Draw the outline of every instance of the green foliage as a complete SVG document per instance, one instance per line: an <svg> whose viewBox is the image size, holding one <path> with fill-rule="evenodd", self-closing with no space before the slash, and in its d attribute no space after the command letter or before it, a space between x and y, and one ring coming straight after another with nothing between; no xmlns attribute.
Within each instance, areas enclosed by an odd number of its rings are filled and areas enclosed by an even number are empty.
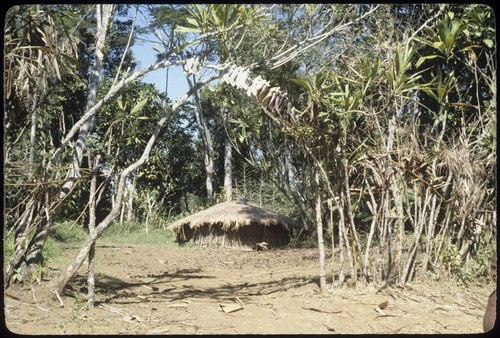
<svg viewBox="0 0 500 338"><path fill-rule="evenodd" d="M6 228L4 228L3 235L3 265L5 266L9 259L13 253L14 249L14 235L12 232L8 233Z"/></svg>
<svg viewBox="0 0 500 338"><path fill-rule="evenodd" d="M184 34L191 34L195 33L215 35L217 39L212 48L216 50L222 60L227 60L231 57L237 57L240 51L240 46L244 45L244 40L248 37L248 32L241 27L254 27L259 24L259 20L262 16L261 6L238 4L216 4L202 5L194 4L186 7L189 14L186 18L188 25L178 25L175 29L176 32ZM183 49L191 46L191 43L187 43L178 47Z"/></svg>
<svg viewBox="0 0 500 338"><path fill-rule="evenodd" d="M448 275L462 285L466 286L472 284L488 283L491 279L490 269L491 265L491 261L496 249L496 245L495 241L491 241L490 235L486 232L480 236L476 251L472 253L467 253L463 256L460 255L459 248L456 243L449 243L442 252L440 259Z"/></svg>
<svg viewBox="0 0 500 338"><path fill-rule="evenodd" d="M61 250L59 245L56 241L49 237L46 241L44 245L42 253L45 260L48 261L52 261L56 262L63 258L61 257L60 253L60 249Z"/></svg>
<svg viewBox="0 0 500 338"><path fill-rule="evenodd" d="M81 226L81 225L70 222L59 223L54 225L53 229L50 235L52 238L58 242L67 243L73 243L75 244L83 242L87 236L86 232Z"/></svg>
<svg viewBox="0 0 500 338"><path fill-rule="evenodd" d="M457 47L457 42L464 29L463 24L458 20L454 20L455 15L454 12L447 12L437 24L436 30L428 27L425 30L428 39L415 39L435 49L439 52L438 57L444 57L446 61L452 57Z"/></svg>
<svg viewBox="0 0 500 338"><path fill-rule="evenodd" d="M20 268L18 268L14 270L14 273L12 277L13 281L18 283L22 283L23 281L22 273L22 269Z"/></svg>
<svg viewBox="0 0 500 338"><path fill-rule="evenodd" d="M463 259L459 254L459 250L456 244L451 244L443 254L442 261L447 271L450 276L454 275L458 276L459 280L463 282L466 280L466 275L462 274L463 268Z"/></svg>

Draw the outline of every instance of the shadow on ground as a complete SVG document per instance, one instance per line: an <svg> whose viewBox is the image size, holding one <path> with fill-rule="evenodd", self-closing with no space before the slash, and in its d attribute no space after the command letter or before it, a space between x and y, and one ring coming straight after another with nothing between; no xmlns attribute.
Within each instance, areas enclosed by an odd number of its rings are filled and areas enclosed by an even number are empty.
<svg viewBox="0 0 500 338"><path fill-rule="evenodd" d="M200 269L181 269L174 272L166 272L159 274L151 274L146 277L137 277L129 281L103 274L97 274L95 279L96 293L101 299L96 303L117 303L124 304L139 303L144 301L155 302L171 302L189 299L211 298L218 301L228 299L232 299L236 296L241 297L262 296L297 288L308 284L319 285L319 280L315 278L291 277L271 279L267 281L253 283L249 281L229 283L214 285L208 281L218 277L207 274ZM79 276L71 282L68 294L74 293L76 289L85 294L87 293L86 277Z"/></svg>

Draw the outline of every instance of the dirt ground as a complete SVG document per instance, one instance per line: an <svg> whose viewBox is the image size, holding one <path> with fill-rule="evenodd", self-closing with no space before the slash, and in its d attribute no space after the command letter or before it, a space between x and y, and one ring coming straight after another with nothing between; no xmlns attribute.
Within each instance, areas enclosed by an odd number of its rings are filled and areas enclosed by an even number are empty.
<svg viewBox="0 0 500 338"><path fill-rule="evenodd" d="M493 283L486 286L459 287L450 283L411 283L405 288L391 287L377 293L376 286L332 288L325 294L319 293L317 253L316 249L291 249L256 252L201 248L148 246L142 245L97 246L96 309L87 310L85 296L86 264L71 282L63 297L64 307L51 297L47 287L49 279L68 264L49 264L49 272L44 283L33 288L14 286L5 291L5 323L9 331L20 334L326 334L456 333L465 334L482 332L482 319L487 298L494 287ZM67 248L62 251L68 262L76 255L77 248Z"/></svg>

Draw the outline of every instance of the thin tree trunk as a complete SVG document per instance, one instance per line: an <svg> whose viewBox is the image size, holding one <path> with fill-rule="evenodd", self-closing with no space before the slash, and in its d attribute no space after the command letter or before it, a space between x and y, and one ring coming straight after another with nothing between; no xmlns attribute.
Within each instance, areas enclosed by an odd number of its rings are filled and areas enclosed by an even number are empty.
<svg viewBox="0 0 500 338"><path fill-rule="evenodd" d="M245 163L243 163L243 194L246 198L247 194L246 177L246 172L247 164Z"/></svg>
<svg viewBox="0 0 500 338"><path fill-rule="evenodd" d="M146 232L148 235L149 224L150 220L151 220L155 203L154 198L153 196L150 200L150 197L148 193L146 201L147 210L145 222Z"/></svg>
<svg viewBox="0 0 500 338"><path fill-rule="evenodd" d="M317 234L319 253L319 269L320 285L320 289L322 293L326 292L325 262L325 253L324 248L323 229L322 219L321 202L321 195L319 174L316 169L314 174L316 186L316 218Z"/></svg>
<svg viewBox="0 0 500 338"><path fill-rule="evenodd" d="M29 227L29 231L34 230L34 234L27 246L25 253L25 255L20 263L21 271L24 280L33 279L33 276L40 280L42 271L41 269L44 262L44 258L42 254L42 250L46 240L48 238L53 220L50 210L49 192L45 189L43 193L43 202L36 203L39 207L37 209L37 217L35 217L35 222L38 218L39 221Z"/></svg>
<svg viewBox="0 0 500 338"><path fill-rule="evenodd" d="M341 210L341 206L340 205L338 209L339 211L339 220L338 233L340 253L339 254L339 284L340 286L344 283L345 279L344 267L345 257L345 247L343 230L344 228L344 224L343 226L344 221L343 214ZM341 204L342 202L338 203Z"/></svg>
<svg viewBox="0 0 500 338"><path fill-rule="evenodd" d="M133 221L134 197L135 199L136 191L136 175L132 173L132 184L125 189L127 189L128 199L126 202L126 208L127 212L126 219L129 224Z"/></svg>
<svg viewBox="0 0 500 338"><path fill-rule="evenodd" d="M395 231L399 230L399 243L397 251L396 264L401 260L402 253L403 249L404 225L404 213L402 199L401 194L397 188L396 179L393 174L391 177L391 183L390 187L396 209L397 217L396 227Z"/></svg>
<svg viewBox="0 0 500 338"><path fill-rule="evenodd" d="M263 207L263 203L262 194L264 186L264 181L262 177L260 177L259 194L259 206L262 207Z"/></svg>
<svg viewBox="0 0 500 338"><path fill-rule="evenodd" d="M33 104L32 119L31 124L30 145L29 166L29 171L33 170L34 159L35 155L36 130L37 118L38 113L36 101L36 95L34 95Z"/></svg>
<svg viewBox="0 0 500 338"><path fill-rule="evenodd" d="M333 217L333 207L332 198L328 198L327 202L329 213L329 228L331 239L331 243L332 249L331 247L332 255L331 263L332 273L332 286L334 285L335 279L335 243L334 238L335 238L334 234Z"/></svg>
<svg viewBox="0 0 500 338"><path fill-rule="evenodd" d="M390 282L390 276L392 269L393 262L392 253L392 224L393 220L389 218L388 220L387 229L387 268L385 285L388 286Z"/></svg>
<svg viewBox="0 0 500 338"><path fill-rule="evenodd" d="M371 209L373 217L372 220L366 246L364 260L364 264L365 268L368 267L369 254L373 237L375 233L377 222L379 218L379 215L378 206L374 197L373 194L372 190L370 186L367 187L370 196L371 202ZM369 276L365 276L365 280L367 277Z"/></svg>
<svg viewBox="0 0 500 338"><path fill-rule="evenodd" d="M344 210L345 210L346 197L343 190L341 190L340 197L339 215L341 220L338 227L342 228L342 234L344 242L345 248L347 256L351 279L354 279L356 275L355 270L354 263L353 254L351 246L351 242L348 235L348 226L346 226L346 219Z"/></svg>
<svg viewBox="0 0 500 338"><path fill-rule="evenodd" d="M430 198L428 189L426 189L426 194L424 197L424 201L421 207L420 218L416 213L415 220L418 220L416 226L414 230L414 241L411 248L410 247L409 253L401 278L400 282L403 286L409 279L410 275L410 271L413 266L419 241L424 227L425 217L425 212L429 203ZM420 204L421 198L416 194L415 203L417 209Z"/></svg>
<svg viewBox="0 0 500 338"><path fill-rule="evenodd" d="M88 228L89 234L95 231L96 219L97 178L99 170L98 168L100 159L100 155L96 155L95 159L89 158L89 165L92 176L90 184L89 201L89 219ZM95 296L95 268L94 264L95 250L95 243L93 243L90 248L88 256L88 270L87 283L88 291L87 300L89 308L94 308Z"/></svg>
<svg viewBox="0 0 500 338"><path fill-rule="evenodd" d="M228 134L228 123L229 113L226 107L224 107L224 122L226 133L225 143L224 148L224 188L226 196L225 197L226 201L232 201L232 148L231 141Z"/></svg>
<svg viewBox="0 0 500 338"><path fill-rule="evenodd" d="M200 135L203 141L205 154L204 155L204 159L206 175L206 183L207 201L209 205L213 204L213 183L214 161L214 154L212 141L210 133L207 122L204 116L199 96L197 92L194 92L193 97L195 105L195 115ZM184 70L187 81L190 89L192 89L197 82L195 77L193 74L193 79L192 81L189 74L185 66Z"/></svg>
<svg viewBox="0 0 500 338"><path fill-rule="evenodd" d="M447 236L447 232L452 214L453 212L450 207L445 210L445 215L443 224L441 226L440 235L439 233L437 237L441 239L437 248L435 251L434 261L433 263L433 267L437 267L440 256L440 255L444 241ZM447 183L445 184L449 184L451 180L452 175L448 175L449 181L447 178Z"/></svg>
<svg viewBox="0 0 500 338"><path fill-rule="evenodd" d="M425 255L424 255L420 272L420 278L424 279L427 272L431 251L433 245L432 245L435 239L434 236L436 219L437 213L436 209L437 195L432 195L431 209L427 221L426 236Z"/></svg>
<svg viewBox="0 0 500 338"><path fill-rule="evenodd" d="M352 212L352 207L350 199L350 188L348 167L348 163L347 159L343 159L344 174L344 180L343 184L346 198L346 210L350 226L349 226L352 231L353 237L354 242L356 251L353 253L354 263L360 261L361 263L361 270L364 277L366 271L364 261L360 259L358 261L357 257L361 257L362 253L361 247L359 241L358 235L355 224L354 219ZM357 281L357 268L358 267L354 266L354 271L353 279Z"/></svg>
<svg viewBox="0 0 500 338"><path fill-rule="evenodd" d="M123 225L124 220L125 208L125 204L127 203L123 203L120 207L119 224L122 225ZM114 203L112 206L113 209L114 205Z"/></svg>

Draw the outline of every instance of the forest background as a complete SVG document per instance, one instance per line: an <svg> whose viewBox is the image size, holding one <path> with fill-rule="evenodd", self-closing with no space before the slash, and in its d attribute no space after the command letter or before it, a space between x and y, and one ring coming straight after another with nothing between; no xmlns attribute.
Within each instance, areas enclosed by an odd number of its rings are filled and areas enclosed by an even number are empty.
<svg viewBox="0 0 500 338"><path fill-rule="evenodd" d="M489 274L489 262L496 245L496 28L493 10L486 5L362 4L171 5L40 5L11 7L5 16L4 85L4 283L42 280L45 243L75 228L83 232L80 252L53 283L53 290L58 295L87 258L92 262L96 241L107 228L137 228L158 237L172 221L218 202L241 196L254 203L299 220L302 227L295 232L291 244L318 246L321 289L326 288L325 250L333 250L341 269L332 273L334 284L347 282L403 284L411 280L454 278L465 284ZM181 66L190 90L173 103L165 92L139 80L149 72ZM142 68L138 67L138 49L131 49L143 37L154 38L156 61ZM148 23L142 26L135 25L139 16Z"/></svg>

